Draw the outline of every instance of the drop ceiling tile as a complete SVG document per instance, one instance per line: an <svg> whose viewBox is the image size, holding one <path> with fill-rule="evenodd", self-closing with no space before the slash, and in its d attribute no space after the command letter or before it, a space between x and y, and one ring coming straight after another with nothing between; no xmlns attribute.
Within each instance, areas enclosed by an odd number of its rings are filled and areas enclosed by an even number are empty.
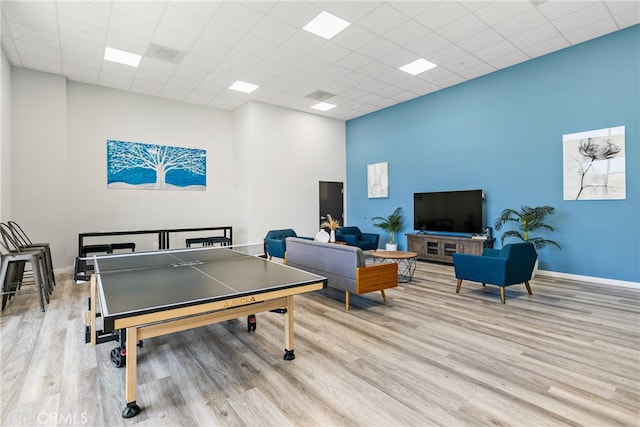
<svg viewBox="0 0 640 427"><path fill-rule="evenodd" d="M339 81L348 87L352 86L357 87L367 82L370 79L366 76L357 72L351 72Z"/></svg>
<svg viewBox="0 0 640 427"><path fill-rule="evenodd" d="M19 66L24 66L22 61L17 51L7 51L5 50L4 52L9 62L14 65Z"/></svg>
<svg viewBox="0 0 640 427"><path fill-rule="evenodd" d="M59 28L60 34L71 37L98 44L104 44L106 38L107 30L102 27L95 26L77 21L69 18L60 17L59 22Z"/></svg>
<svg viewBox="0 0 640 427"><path fill-rule="evenodd" d="M390 87L390 85L386 83L376 79L370 79L363 84L358 86L358 88L365 91L379 94L384 97L381 92L385 89Z"/></svg>
<svg viewBox="0 0 640 427"><path fill-rule="evenodd" d="M410 20L383 35L386 40L400 46L406 46L413 43L415 40L428 35L430 31L420 24L412 20Z"/></svg>
<svg viewBox="0 0 640 427"><path fill-rule="evenodd" d="M91 2L87 1L83 2L77 1L58 1L56 3L58 16L63 17L70 18L76 21L82 21L91 22L92 25L106 29L109 21L109 9L102 7L96 2Z"/></svg>
<svg viewBox="0 0 640 427"><path fill-rule="evenodd" d="M418 15L435 6L438 2L428 1L422 1L404 0L396 1L388 2L388 5L394 8L402 13L407 16L412 18Z"/></svg>
<svg viewBox="0 0 640 427"><path fill-rule="evenodd" d="M27 26L17 23L9 22L9 29L15 41L20 40L36 44L40 44L54 48L59 48L58 36L54 32L43 30L33 27Z"/></svg>
<svg viewBox="0 0 640 427"><path fill-rule="evenodd" d="M303 30L298 30L288 39L282 43L282 46L291 49L301 52L305 53L310 53L314 51L327 42L325 39Z"/></svg>
<svg viewBox="0 0 640 427"><path fill-rule="evenodd" d="M383 4L378 7L362 18L358 20L357 25L373 33L382 35L402 25L410 19L409 17L390 6L386 4Z"/></svg>
<svg viewBox="0 0 640 427"><path fill-rule="evenodd" d="M454 73L450 73L445 77L441 79L434 81L433 83L441 87L442 88L453 86L460 83L464 81L464 78Z"/></svg>
<svg viewBox="0 0 640 427"><path fill-rule="evenodd" d="M531 58L521 51L517 50L506 55L488 60L487 61L490 65L497 69L500 69L512 66L519 63L526 61Z"/></svg>
<svg viewBox="0 0 640 427"><path fill-rule="evenodd" d="M21 55L25 55L35 57L46 59L52 61L61 61L59 49L52 49L51 47L33 43L21 40L16 40L15 43L16 47L21 53Z"/></svg>
<svg viewBox="0 0 640 427"><path fill-rule="evenodd" d="M352 71L356 71L374 61L372 59L357 52L353 52L336 62L336 65L347 69Z"/></svg>
<svg viewBox="0 0 640 427"><path fill-rule="evenodd" d="M133 90L138 93L144 94L145 95L158 96L163 86L164 85L158 85L151 82L139 80L135 80L130 86L131 90Z"/></svg>
<svg viewBox="0 0 640 427"><path fill-rule="evenodd" d="M540 26L519 34L510 38L511 42L516 46L521 49L538 44L546 40L554 38L559 36L559 34L555 27L551 24L545 24Z"/></svg>
<svg viewBox="0 0 640 427"><path fill-rule="evenodd" d="M373 59L374 58L384 57L390 55L399 50L402 50L401 46L379 37L375 39L370 43L358 49L358 52Z"/></svg>
<svg viewBox="0 0 640 427"><path fill-rule="evenodd" d="M350 50L355 51L368 44L377 38L375 34L357 25L351 25L331 39L331 41L341 46Z"/></svg>
<svg viewBox="0 0 640 427"><path fill-rule="evenodd" d="M200 36L203 40L217 43L218 44L229 47L234 47L247 33L218 22L210 22Z"/></svg>
<svg viewBox="0 0 640 427"><path fill-rule="evenodd" d="M534 5L528 1L494 1L492 2L487 2L485 5L474 11L474 14L490 26L496 25L523 13L530 10Z"/></svg>
<svg viewBox="0 0 640 427"><path fill-rule="evenodd" d="M21 60L23 66L30 69L56 74L62 74L62 67L60 61L51 60L44 58L31 56L24 54L20 54Z"/></svg>
<svg viewBox="0 0 640 427"><path fill-rule="evenodd" d="M99 70L95 68L87 68L80 66L76 66L69 63L65 63L63 67L63 73L71 79L75 81L80 81L93 84L98 84L99 78Z"/></svg>
<svg viewBox="0 0 640 427"><path fill-rule="evenodd" d="M381 81L390 85L394 85L406 79L414 77L398 69L395 69L385 75L377 77ZM426 73L422 73L423 76Z"/></svg>
<svg viewBox="0 0 640 427"><path fill-rule="evenodd" d="M352 71L338 65L333 64L329 66L322 70L322 74L324 77L332 80L341 81L343 77L353 72Z"/></svg>
<svg viewBox="0 0 640 427"><path fill-rule="evenodd" d="M63 70L67 71L67 66L80 67L89 70L100 70L103 60L101 57L83 55L78 53L67 50L61 50L61 57L64 63Z"/></svg>
<svg viewBox="0 0 640 427"><path fill-rule="evenodd" d="M285 66L291 66L301 60L304 56L303 52L296 51L283 46L277 48L270 54L269 59L272 61Z"/></svg>
<svg viewBox="0 0 640 427"><path fill-rule="evenodd" d="M141 39L114 32L109 32L107 35L106 46L122 50L140 55L144 55L148 48L150 41L146 39ZM102 56L104 56L104 45L102 51Z"/></svg>
<svg viewBox="0 0 640 427"><path fill-rule="evenodd" d="M270 52L276 49L278 45L270 41L259 38L248 33L234 48L246 53L254 55L262 58L268 56Z"/></svg>
<svg viewBox="0 0 640 427"><path fill-rule="evenodd" d="M170 86L174 88L185 90L187 93L192 91L200 82L193 79L188 78L184 78L175 74L169 78L166 83L166 86Z"/></svg>
<svg viewBox="0 0 640 427"><path fill-rule="evenodd" d="M191 91L183 88L175 87L168 85L163 86L163 87L159 93L160 96L169 98L177 100L181 100L185 98Z"/></svg>
<svg viewBox="0 0 640 427"><path fill-rule="evenodd" d="M429 60L433 62L438 65L445 64L464 56L468 53L459 47L454 45L450 45L429 55Z"/></svg>
<svg viewBox="0 0 640 427"><path fill-rule="evenodd" d="M438 30L470 14L469 10L460 5L458 2L448 2L440 2L419 15L415 16L415 20L431 30Z"/></svg>
<svg viewBox="0 0 640 427"><path fill-rule="evenodd" d="M134 82L147 82L152 83L160 88L168 81L171 76L171 73L161 73L154 70L150 67L146 67L138 70L135 76Z"/></svg>
<svg viewBox="0 0 640 427"><path fill-rule="evenodd" d="M151 40L157 27L157 24L148 21L144 19L133 16L127 15L117 12L112 12L109 27L110 32L116 32L116 33L141 39Z"/></svg>
<svg viewBox="0 0 640 427"><path fill-rule="evenodd" d="M303 58L295 64L293 66L294 69L304 71L308 73L314 73L327 67L330 64L327 62L312 56L308 56Z"/></svg>
<svg viewBox="0 0 640 427"><path fill-rule="evenodd" d="M625 28L630 26L635 25L640 23L640 11L636 10L637 11L623 12L619 13L614 16L615 21L619 28Z"/></svg>
<svg viewBox="0 0 640 427"><path fill-rule="evenodd" d="M237 50L233 50L221 61L225 63L232 66L238 68L247 68L249 69L259 62L261 58L257 56L248 54Z"/></svg>
<svg viewBox="0 0 640 427"><path fill-rule="evenodd" d="M2 5L2 13L4 18L8 21L30 26L44 30L53 32L57 31L57 17L55 13L31 7L30 8L28 3L8 2L3 0Z"/></svg>
<svg viewBox="0 0 640 427"><path fill-rule="evenodd" d="M349 22L354 23L365 17L374 11L375 9L384 4L382 1L335 1L328 3L324 10Z"/></svg>
<svg viewBox="0 0 640 427"><path fill-rule="evenodd" d="M189 68L195 70L206 72L210 72L217 65L219 61L201 56L194 53L188 53L183 59L181 63L181 67Z"/></svg>
<svg viewBox="0 0 640 427"><path fill-rule="evenodd" d="M430 56L431 54L444 48L452 45L449 41L439 35L435 33L432 33L408 45L406 49L416 53L420 56L431 61Z"/></svg>
<svg viewBox="0 0 640 427"><path fill-rule="evenodd" d="M226 46L213 42L201 39L197 40L189 52L212 61L219 61L223 59L232 49L230 47Z"/></svg>
<svg viewBox="0 0 640 427"><path fill-rule="evenodd" d="M602 17L608 15L608 11L603 3L596 3L580 9L568 15L563 16L553 21L554 26L561 32L566 33L602 20Z"/></svg>
<svg viewBox="0 0 640 427"><path fill-rule="evenodd" d="M244 6L241 2L229 1L224 1L214 16L213 21L218 23L222 23L244 32L249 32L262 18L264 14L254 9Z"/></svg>
<svg viewBox="0 0 640 427"><path fill-rule="evenodd" d="M146 1L111 1L112 14L116 12L122 14L142 19L152 23L156 23L160 20L166 6L166 2Z"/></svg>
<svg viewBox="0 0 640 427"><path fill-rule="evenodd" d="M157 29L152 39L152 42L162 46L185 52L189 50L194 44L196 40L195 36L185 34L167 27L160 26Z"/></svg>
<svg viewBox="0 0 640 427"><path fill-rule="evenodd" d="M198 36L209 23L209 19L194 14L171 4L168 4L163 14L159 24L177 31L194 36Z"/></svg>
<svg viewBox="0 0 640 427"><path fill-rule="evenodd" d="M3 48L6 52L11 51L15 52L17 49L14 42L13 38L5 37L2 40L2 46Z"/></svg>
<svg viewBox="0 0 640 427"><path fill-rule="evenodd" d="M172 2L171 6L201 17L207 19L207 20L213 17L223 3L219 1L195 1L184 1Z"/></svg>
<svg viewBox="0 0 640 427"><path fill-rule="evenodd" d="M187 67L182 63L174 72L173 77L177 78L181 78L195 81L196 84L203 80L207 75L209 71L199 70L193 68Z"/></svg>
<svg viewBox="0 0 640 427"><path fill-rule="evenodd" d="M562 49L570 46L566 39L561 36L556 36L556 37L545 40L537 44L522 48L522 51L532 58L550 53L554 51Z"/></svg>
<svg viewBox="0 0 640 427"><path fill-rule="evenodd" d="M444 64L443 63L443 67L456 73L462 74L461 71L476 67L483 63L482 61L474 56L469 54L449 62Z"/></svg>
<svg viewBox="0 0 640 427"><path fill-rule="evenodd" d="M17 3L30 9L37 9L35 10L56 14L56 4L52 2L40 1L14 2L6 1L2 1L2 5L3 11L6 4L11 3Z"/></svg>
<svg viewBox="0 0 640 427"><path fill-rule="evenodd" d="M302 28L322 11L321 7L313 3L296 1L290 2L277 2L268 13L270 16L288 24L296 28Z"/></svg>
<svg viewBox="0 0 640 427"><path fill-rule="evenodd" d="M575 30L566 32L563 36L568 39L571 44L577 44L603 35L618 30L614 19L608 18L597 22L591 23L590 25L578 28Z"/></svg>
<svg viewBox="0 0 640 427"><path fill-rule="evenodd" d="M350 50L329 41L321 46L312 53L313 57L329 62L334 62L340 60L352 52Z"/></svg>
<svg viewBox="0 0 640 427"><path fill-rule="evenodd" d="M552 21L573 13L594 3L591 1L583 0L585 1L545 1L537 6L538 10L548 19Z"/></svg>
<svg viewBox="0 0 640 427"><path fill-rule="evenodd" d="M470 52L474 52L477 50L484 49L490 46L495 45L500 42L505 40L503 37L492 29L488 28L472 36L459 41L456 44L460 47Z"/></svg>
<svg viewBox="0 0 640 427"><path fill-rule="evenodd" d="M384 76L392 71L397 68L381 62L375 61L363 67L359 71L360 73L372 78L376 78L380 76Z"/></svg>
<svg viewBox="0 0 640 427"><path fill-rule="evenodd" d="M487 61L501 57L512 53L517 51L517 48L513 44L506 40L502 40L497 43L479 50L473 50L475 56L485 61Z"/></svg>
<svg viewBox="0 0 640 427"><path fill-rule="evenodd" d="M439 35L450 41L455 43L461 40L471 37L488 29L489 27L477 17L473 15L466 15L460 19L444 27L439 30Z"/></svg>
<svg viewBox="0 0 640 427"><path fill-rule="evenodd" d="M485 63L481 62L474 66L469 68L464 69L459 71L458 74L468 79L476 78L490 73L496 69Z"/></svg>
<svg viewBox="0 0 640 427"><path fill-rule="evenodd" d="M535 8L528 10L525 12L503 22L495 25L493 29L505 37L511 37L548 23L548 20Z"/></svg>
<svg viewBox="0 0 640 427"><path fill-rule="evenodd" d="M282 21L280 21L270 16L264 16L251 30L251 34L264 40L267 40L277 44L281 44L295 33L299 29Z"/></svg>
<svg viewBox="0 0 640 427"><path fill-rule="evenodd" d="M178 65L167 62L144 56L143 56L140 62L139 70L150 70L156 72L170 75L174 73ZM136 70L134 67L130 67L105 61L105 64L116 66L124 71L129 71L129 69ZM114 70L113 72L118 72Z"/></svg>

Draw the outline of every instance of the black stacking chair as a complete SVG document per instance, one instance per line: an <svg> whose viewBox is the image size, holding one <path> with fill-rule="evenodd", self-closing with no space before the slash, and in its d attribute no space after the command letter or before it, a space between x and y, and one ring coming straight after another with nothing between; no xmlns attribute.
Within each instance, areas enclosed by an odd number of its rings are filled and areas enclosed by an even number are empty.
<svg viewBox="0 0 640 427"><path fill-rule="evenodd" d="M32 249L43 250L44 252L46 265L47 269L46 274L46 279L49 285L51 292L56 285L54 270L51 253L50 244L48 243L33 243L31 240L16 221L8 221L7 225L8 225L16 243L19 245L20 249L27 250Z"/></svg>

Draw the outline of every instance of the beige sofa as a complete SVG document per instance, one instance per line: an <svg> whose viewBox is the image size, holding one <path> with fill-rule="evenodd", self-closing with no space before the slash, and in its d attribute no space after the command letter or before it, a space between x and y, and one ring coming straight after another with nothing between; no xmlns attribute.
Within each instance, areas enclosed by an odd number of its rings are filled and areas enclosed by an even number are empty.
<svg viewBox="0 0 640 427"><path fill-rule="evenodd" d="M364 252L357 247L337 244L319 242L297 238L289 237L286 242L285 264L323 276L328 279L328 286L345 291L345 309L349 309L351 293L359 295L371 292L380 291L385 302L386 300L385 289L397 287L397 264L392 262L369 265L365 265L365 259Z"/></svg>

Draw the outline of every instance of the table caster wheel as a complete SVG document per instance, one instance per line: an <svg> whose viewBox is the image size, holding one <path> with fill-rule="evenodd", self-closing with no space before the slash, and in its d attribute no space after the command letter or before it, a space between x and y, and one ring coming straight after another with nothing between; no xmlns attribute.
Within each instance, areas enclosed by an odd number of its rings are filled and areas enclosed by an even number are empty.
<svg viewBox="0 0 640 427"><path fill-rule="evenodd" d="M117 347L111 350L110 356L111 362L114 367L119 368L125 366L126 362L126 348Z"/></svg>

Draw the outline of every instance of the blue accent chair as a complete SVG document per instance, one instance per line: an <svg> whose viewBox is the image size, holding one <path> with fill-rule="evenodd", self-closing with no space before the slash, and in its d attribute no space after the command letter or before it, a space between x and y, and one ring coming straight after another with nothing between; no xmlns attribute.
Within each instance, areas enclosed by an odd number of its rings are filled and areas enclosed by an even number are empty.
<svg viewBox="0 0 640 427"><path fill-rule="evenodd" d="M371 233L362 233L357 226L347 226L336 229L336 240L345 242L348 245L359 247L362 251L371 250L375 250L378 248L379 234Z"/></svg>
<svg viewBox="0 0 640 427"><path fill-rule="evenodd" d="M279 230L269 230L264 239L264 246L265 256L269 259L275 257L284 259L286 250L286 243L285 241L287 237L296 237L313 240L314 238L297 236L296 232L292 229L283 229Z"/></svg>
<svg viewBox="0 0 640 427"><path fill-rule="evenodd" d="M476 255L457 253L453 254L454 269L457 280L456 293L460 293L461 281L466 280L487 284L495 285L500 287L501 302L505 304L505 287L516 284L524 283L529 295L532 295L529 281L532 275L537 255L534 245L529 243L506 244L501 250L485 248L482 255Z"/></svg>

